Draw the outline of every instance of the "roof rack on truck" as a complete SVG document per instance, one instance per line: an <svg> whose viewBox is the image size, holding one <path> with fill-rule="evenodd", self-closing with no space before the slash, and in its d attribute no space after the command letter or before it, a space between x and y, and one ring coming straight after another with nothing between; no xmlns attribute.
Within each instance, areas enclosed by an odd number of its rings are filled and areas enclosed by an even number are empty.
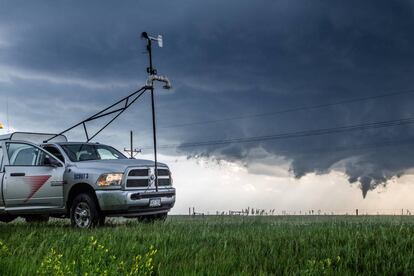
<svg viewBox="0 0 414 276"><path fill-rule="evenodd" d="M56 134L44 133L19 132L15 132L13 133L2 135L0 135L0 141L5 140L12 140L27 141L38 144L42 143L43 141L53 137L54 138L49 141L54 142L68 142L68 138L64 135L60 135L56 136Z"/></svg>

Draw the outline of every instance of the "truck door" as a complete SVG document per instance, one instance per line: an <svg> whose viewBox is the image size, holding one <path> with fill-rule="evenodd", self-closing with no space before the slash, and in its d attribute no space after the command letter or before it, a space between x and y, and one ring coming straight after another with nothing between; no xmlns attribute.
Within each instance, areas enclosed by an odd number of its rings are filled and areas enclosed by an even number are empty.
<svg viewBox="0 0 414 276"><path fill-rule="evenodd" d="M46 208L58 208L63 207L63 176L65 168L62 163L42 149L32 144L21 142L6 142L5 156L7 155L8 161L8 165L4 166L4 198L6 209L20 207L37 209Z"/></svg>

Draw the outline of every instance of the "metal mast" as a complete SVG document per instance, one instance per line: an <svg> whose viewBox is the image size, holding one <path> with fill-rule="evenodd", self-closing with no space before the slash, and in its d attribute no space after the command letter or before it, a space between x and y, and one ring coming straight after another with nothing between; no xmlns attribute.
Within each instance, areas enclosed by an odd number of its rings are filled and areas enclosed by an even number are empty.
<svg viewBox="0 0 414 276"><path fill-rule="evenodd" d="M169 81L166 77L160 76L157 75L157 70L153 67L152 56L152 41L157 41L159 48L163 46L162 36L158 34L158 37L154 37L150 36L145 32L141 33L141 37L147 40L147 44L146 48L148 53L149 59L149 67L147 68L147 72L149 76L147 82L147 87L151 92L152 119L153 138L154 152L154 159L155 181L156 191L158 191L158 180L157 147L156 124L155 106L154 91L154 80L161 81L165 83L164 88L168 89L172 87Z"/></svg>

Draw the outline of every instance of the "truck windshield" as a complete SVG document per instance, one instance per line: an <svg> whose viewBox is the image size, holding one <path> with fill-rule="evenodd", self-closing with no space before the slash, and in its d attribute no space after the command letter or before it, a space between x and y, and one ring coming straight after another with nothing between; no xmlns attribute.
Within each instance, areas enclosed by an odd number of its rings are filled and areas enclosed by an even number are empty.
<svg viewBox="0 0 414 276"><path fill-rule="evenodd" d="M102 145L82 144L70 144L68 145L61 145L63 149L66 153L72 162L86 161L95 160L104 160L123 159L127 159L124 155L115 149L109 146Z"/></svg>

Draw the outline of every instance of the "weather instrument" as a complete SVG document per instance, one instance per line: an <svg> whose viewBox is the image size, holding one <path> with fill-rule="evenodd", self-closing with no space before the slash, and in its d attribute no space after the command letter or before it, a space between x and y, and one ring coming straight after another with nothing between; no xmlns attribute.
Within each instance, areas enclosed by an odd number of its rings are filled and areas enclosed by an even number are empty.
<svg viewBox="0 0 414 276"><path fill-rule="evenodd" d="M141 35L142 38L151 40L152 41L157 41L159 47L162 48L163 46L163 39L162 35L157 35L159 36L155 37L149 35L145 32L144 31Z"/></svg>
<svg viewBox="0 0 414 276"><path fill-rule="evenodd" d="M163 89L171 89L172 87L171 83L166 76L157 75L157 70L153 67L152 56L152 42L156 41L159 47L163 47L163 38L161 35L153 36L148 35L146 32L142 32L141 37L147 41L146 49L147 49L149 60L149 66L147 69L148 77L144 86L113 104L106 108L98 112L86 119L80 122L44 141L46 143L59 136L77 127L82 126L86 137L86 142L90 141L94 138L114 121L134 103L148 90L151 94L152 123L153 129L154 166L155 168L155 181L156 191L158 192L157 148L156 119L154 95L154 82L163 82ZM93 133L88 131L88 123L110 115L114 115L108 123L107 123L97 131Z"/></svg>
<svg viewBox="0 0 414 276"><path fill-rule="evenodd" d="M153 68L152 55L152 41L157 41L159 47L163 47L163 42L161 34L156 38L149 35L144 31L141 35L142 38L147 40L147 50L149 58L149 66L147 69L147 73L149 74L146 85L150 89L151 93L152 116L153 134L154 158L155 175L156 191L158 191L158 180L157 147L156 124L155 110L154 91L154 81L159 81L165 83L164 88L169 90L172 86L168 78L164 76L158 76L155 68Z"/></svg>

